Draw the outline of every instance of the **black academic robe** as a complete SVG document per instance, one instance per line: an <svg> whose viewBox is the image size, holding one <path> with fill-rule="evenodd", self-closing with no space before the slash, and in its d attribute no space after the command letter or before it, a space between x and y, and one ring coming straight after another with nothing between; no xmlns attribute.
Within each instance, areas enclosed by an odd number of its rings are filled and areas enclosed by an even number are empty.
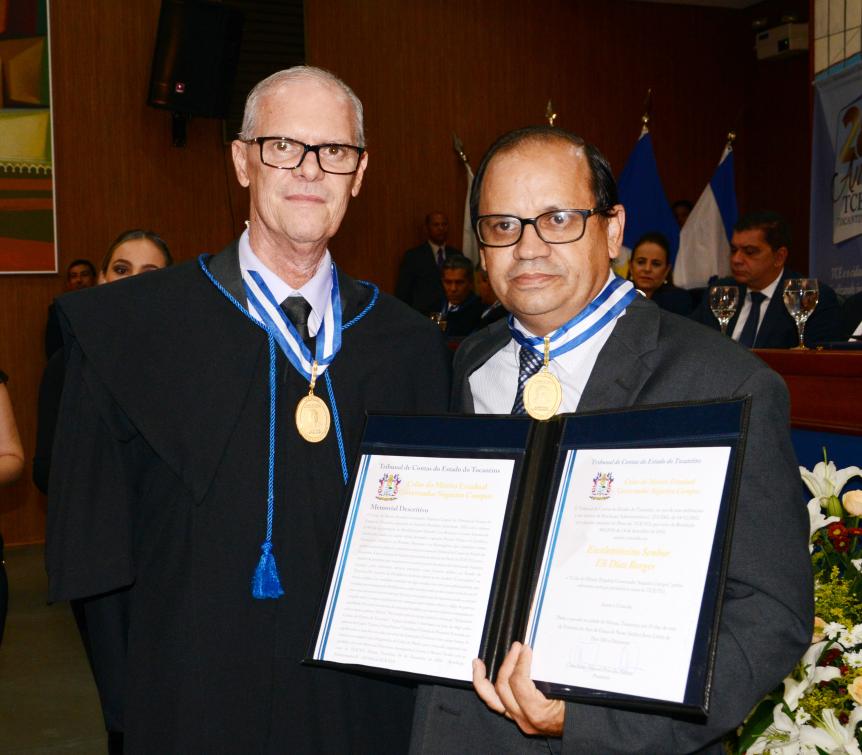
<svg viewBox="0 0 862 755"><path fill-rule="evenodd" d="M407 750L414 694L409 686L300 665L308 650L341 515L344 492L342 461L352 466L366 410L422 413L444 410L449 379L446 353L437 327L384 293L362 319L344 331L341 351L328 371L339 417L324 441L313 445L299 438L293 419L296 404L309 387L277 351L277 433L273 549L285 594L278 600L255 600L251 594L251 579L265 534L268 434L268 351L266 335L207 280L195 261L65 297L58 305L66 333L67 370L50 481L47 551L51 601L80 598L131 584L125 724L127 753L398 753ZM372 290L340 273L339 280L345 324L357 317L372 301ZM244 301L235 244L210 261L210 269L228 290ZM316 393L334 410L325 379L319 379ZM340 426L347 456L341 460L335 436Z"/></svg>

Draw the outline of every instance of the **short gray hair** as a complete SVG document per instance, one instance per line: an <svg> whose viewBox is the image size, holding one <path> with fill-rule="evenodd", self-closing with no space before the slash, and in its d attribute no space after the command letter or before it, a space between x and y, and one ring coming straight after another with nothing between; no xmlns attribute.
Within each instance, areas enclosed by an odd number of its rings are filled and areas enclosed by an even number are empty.
<svg viewBox="0 0 862 755"><path fill-rule="evenodd" d="M354 137L358 146L365 146L363 107L360 100L349 86L339 78L327 70L311 66L297 66L279 71L260 81L250 92L246 101L241 131L238 136L242 141L254 138L258 108L262 98L271 94L283 86L292 82L302 80L311 80L337 88L351 106L354 114ZM278 136L291 136L285 133Z"/></svg>

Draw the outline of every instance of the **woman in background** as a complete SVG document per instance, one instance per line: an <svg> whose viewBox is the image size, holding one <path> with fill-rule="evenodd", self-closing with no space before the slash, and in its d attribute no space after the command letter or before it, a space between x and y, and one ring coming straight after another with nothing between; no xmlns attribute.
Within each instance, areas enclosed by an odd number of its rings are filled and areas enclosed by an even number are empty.
<svg viewBox="0 0 862 755"><path fill-rule="evenodd" d="M652 299L660 308L683 315L689 315L692 309L692 301L689 292L672 284L672 271L669 262L669 242L663 234L656 232L650 232L643 235L636 243L632 253L629 271L629 277L637 288L648 298Z"/></svg>
<svg viewBox="0 0 862 755"><path fill-rule="evenodd" d="M122 755L124 747L124 725L123 720L128 628L129 589L124 588L97 596L70 602L97 686L107 733L109 755ZM99 284L105 284L170 266L173 262L168 246L157 233L141 229L131 229L120 234L110 246L100 265ZM65 368L65 354L61 349L49 360L40 387L36 454L33 473L35 483L44 494L48 492L51 450L59 411Z"/></svg>
<svg viewBox="0 0 862 755"><path fill-rule="evenodd" d="M23 451L8 391L6 387L7 375L0 370L0 486L8 484L18 479L23 469L24 463ZM8 585L4 562L2 533L0 533L0 644L2 642L8 605Z"/></svg>
<svg viewBox="0 0 862 755"><path fill-rule="evenodd" d="M107 283L146 272L170 266L173 261L167 245L163 239L154 232L140 229L133 229L121 233L109 248L101 263L99 278L99 284Z"/></svg>

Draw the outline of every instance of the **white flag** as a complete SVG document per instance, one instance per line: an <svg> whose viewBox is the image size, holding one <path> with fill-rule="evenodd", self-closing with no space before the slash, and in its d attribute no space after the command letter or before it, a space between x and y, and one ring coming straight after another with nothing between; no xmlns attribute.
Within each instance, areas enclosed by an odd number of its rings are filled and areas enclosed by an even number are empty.
<svg viewBox="0 0 862 755"><path fill-rule="evenodd" d="M673 280L676 285L685 288L705 287L711 276L727 277L730 273L730 250L729 239L738 216L734 183L733 154L731 146L726 146L711 180L697 201L680 233L680 245L673 271Z"/></svg>

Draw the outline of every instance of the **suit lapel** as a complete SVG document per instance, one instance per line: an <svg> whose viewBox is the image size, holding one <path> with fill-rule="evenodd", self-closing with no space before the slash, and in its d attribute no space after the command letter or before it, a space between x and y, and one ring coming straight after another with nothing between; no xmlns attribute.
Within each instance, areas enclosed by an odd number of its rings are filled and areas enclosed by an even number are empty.
<svg viewBox="0 0 862 755"><path fill-rule="evenodd" d="M657 349L660 314L656 305L639 297L626 308L625 315L619 318L608 340L600 352L578 405L578 411L586 411L625 407L633 405L653 370L649 363L649 354Z"/></svg>
<svg viewBox="0 0 862 755"><path fill-rule="evenodd" d="M783 317L785 310L783 299L783 285L788 273L786 267L771 298L766 309L762 313L761 321L753 348L763 347L762 344L769 344L773 345L782 344L787 340L787 320Z"/></svg>
<svg viewBox="0 0 862 755"><path fill-rule="evenodd" d="M735 285L739 288L739 292L736 311L729 322L727 328L727 334L729 338L732 335L739 319L741 310L744 304L747 293L747 287L739 284L731 278L731 282L727 285ZM708 290L706 295L708 296Z"/></svg>

